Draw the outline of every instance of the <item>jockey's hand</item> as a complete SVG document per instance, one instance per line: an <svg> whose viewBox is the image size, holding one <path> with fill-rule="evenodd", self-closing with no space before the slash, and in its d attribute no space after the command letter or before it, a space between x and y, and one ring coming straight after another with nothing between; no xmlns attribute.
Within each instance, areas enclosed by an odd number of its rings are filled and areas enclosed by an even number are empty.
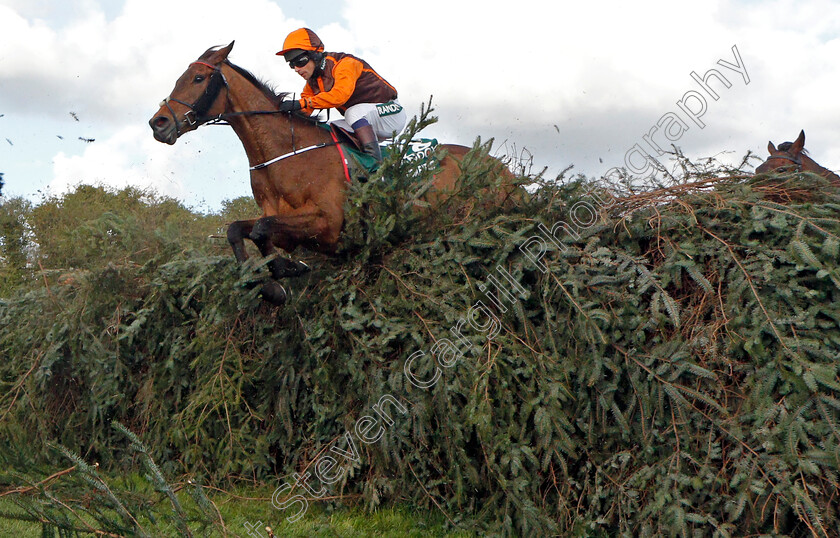
<svg viewBox="0 0 840 538"><path fill-rule="evenodd" d="M294 112L298 111L302 109L302 107L299 100L287 100L280 103L278 110L282 112Z"/></svg>

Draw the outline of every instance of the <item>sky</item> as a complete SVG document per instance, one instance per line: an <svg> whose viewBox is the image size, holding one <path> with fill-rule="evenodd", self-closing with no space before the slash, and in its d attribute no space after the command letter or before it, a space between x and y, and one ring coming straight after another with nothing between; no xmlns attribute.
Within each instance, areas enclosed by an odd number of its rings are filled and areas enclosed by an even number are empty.
<svg viewBox="0 0 840 538"><path fill-rule="evenodd" d="M368 0L323 0L300 2L277 0L0 0L0 168L6 183L3 194L39 200L83 184L146 187L201 211L217 211L224 200L250 195L247 156L230 127L207 126L183 136L173 147L155 141L147 123L187 65L210 47L236 41L230 59L283 91L300 92L304 83L276 54L288 32L304 26L315 30L330 51L348 52L364 59L398 89L401 102L411 117L432 97L439 122L421 133L442 142L468 145L493 138L495 154L530 161L533 174L547 167L549 178L568 166L590 177L600 177L619 166L642 175L651 156L675 143L689 158L717 157L726 162L738 162L748 150L765 157L767 142L792 141L804 128L807 148L816 161L832 170L840 169L840 100L836 95L840 77L840 2L834 0L591 1L569 2L563 0L376 2Z"/></svg>

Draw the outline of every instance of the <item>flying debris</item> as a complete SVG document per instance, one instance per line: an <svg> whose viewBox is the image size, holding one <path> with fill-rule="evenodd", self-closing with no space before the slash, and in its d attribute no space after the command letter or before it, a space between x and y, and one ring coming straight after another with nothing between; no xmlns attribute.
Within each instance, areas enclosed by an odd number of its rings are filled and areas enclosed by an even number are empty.
<svg viewBox="0 0 840 538"><path fill-rule="evenodd" d="M60 135L57 135L55 136L61 140L65 139L64 138L64 137Z"/></svg>
<svg viewBox="0 0 840 538"><path fill-rule="evenodd" d="M71 111L69 113L74 120L78 122L79 121L80 121L76 113Z"/></svg>
<svg viewBox="0 0 840 538"><path fill-rule="evenodd" d="M79 140L83 141L87 143L91 143L95 141L95 139L93 138L89 138L79 137Z"/></svg>
<svg viewBox="0 0 840 538"><path fill-rule="evenodd" d="M0 114L0 118L4 117L5 114Z"/></svg>
<svg viewBox="0 0 840 538"><path fill-rule="evenodd" d="M7 138L6 137L6 141L10 144L8 145L13 146L13 144L11 140Z"/></svg>

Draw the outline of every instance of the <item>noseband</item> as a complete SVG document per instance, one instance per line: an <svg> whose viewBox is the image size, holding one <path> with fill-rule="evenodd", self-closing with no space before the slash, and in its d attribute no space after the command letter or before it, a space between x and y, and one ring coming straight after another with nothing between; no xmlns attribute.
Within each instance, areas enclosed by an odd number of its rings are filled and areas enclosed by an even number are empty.
<svg viewBox="0 0 840 538"><path fill-rule="evenodd" d="M218 119L222 116L206 116L207 112L218 97L223 87L229 91L226 79L221 71L220 67L197 61L190 65L198 64L206 66L213 69L204 92L194 103L189 104L170 95L161 102L159 106L166 106L170 113L174 122L177 134L180 138L181 134L177 117L169 102L175 102L187 107L187 111L184 115L184 122L190 127L203 124L214 119Z"/></svg>
<svg viewBox="0 0 840 538"><path fill-rule="evenodd" d="M801 160L799 159L794 158L788 155L773 155L767 160L774 159L781 159L790 161L796 164L800 167L802 166Z"/></svg>

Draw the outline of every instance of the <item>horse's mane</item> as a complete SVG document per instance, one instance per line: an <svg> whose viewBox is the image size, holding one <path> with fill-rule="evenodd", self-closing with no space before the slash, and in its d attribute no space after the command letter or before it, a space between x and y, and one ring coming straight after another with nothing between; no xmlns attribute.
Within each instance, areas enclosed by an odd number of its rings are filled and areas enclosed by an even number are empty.
<svg viewBox="0 0 840 538"><path fill-rule="evenodd" d="M260 79L248 70L230 62L228 59L223 62L233 69L257 88L276 106L277 106L293 92L278 92L268 83ZM319 123L318 117L312 118L295 112L294 116L313 124ZM204 60L218 48L213 46L202 54L199 60Z"/></svg>
<svg viewBox="0 0 840 538"><path fill-rule="evenodd" d="M261 91L270 99L276 107L293 92L281 92L277 93L269 84L259 79L249 71L226 60L225 63L233 69ZM320 122L317 117L312 118L297 112L292 116L312 124L316 124Z"/></svg>
<svg viewBox="0 0 840 538"><path fill-rule="evenodd" d="M281 101L282 101L286 94L285 92L279 94L266 82L258 78L249 71L226 60L225 63L256 87L276 105Z"/></svg>
<svg viewBox="0 0 840 538"><path fill-rule="evenodd" d="M779 144L780 145L776 148L780 151L789 151L791 148L793 144L792 142L784 142ZM804 148L803 148L801 152L803 154L808 155L808 150Z"/></svg>
<svg viewBox="0 0 840 538"><path fill-rule="evenodd" d="M234 64L228 60L225 60L224 63L229 66L246 79L253 85L259 89L270 101L276 105L285 97L285 94L279 94L266 82L258 78L251 72ZM217 51L218 47L211 47L200 56L198 60L203 61L208 59L210 55Z"/></svg>

